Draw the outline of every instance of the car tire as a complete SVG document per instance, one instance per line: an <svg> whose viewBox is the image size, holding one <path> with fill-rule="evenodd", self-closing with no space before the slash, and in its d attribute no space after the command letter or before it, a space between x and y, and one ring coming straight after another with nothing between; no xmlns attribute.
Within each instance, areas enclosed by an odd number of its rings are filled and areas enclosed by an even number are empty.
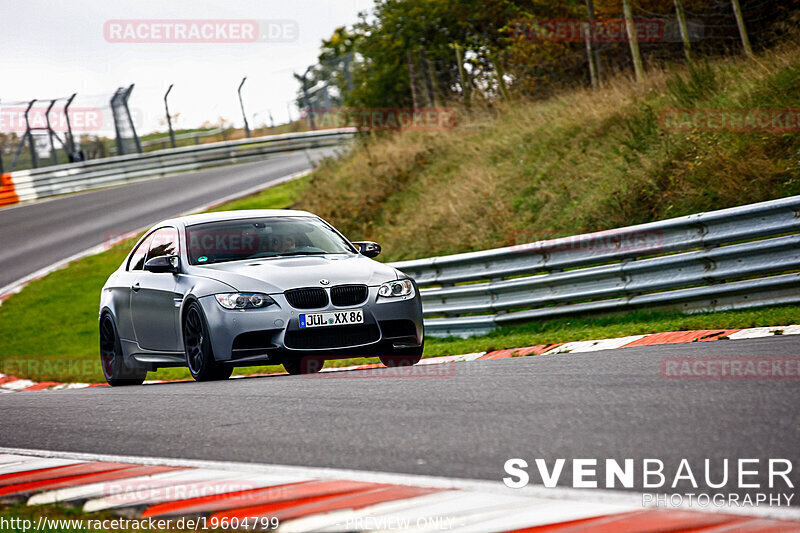
<svg viewBox="0 0 800 533"><path fill-rule="evenodd" d="M102 315L99 326L101 367L106 381L113 387L118 386L141 385L145 380L148 369L139 367L130 368L125 363L120 340L114 320L111 314L107 312Z"/></svg>
<svg viewBox="0 0 800 533"><path fill-rule="evenodd" d="M197 381L205 381L224 380L229 378L233 370L232 366L221 364L215 360L211 344L208 326L202 308L196 301L192 301L188 306L184 316L182 331L187 365L193 378Z"/></svg>
<svg viewBox="0 0 800 533"><path fill-rule="evenodd" d="M390 355L381 355L379 358L382 364L387 367L393 367L412 366L417 364L421 359L423 351L424 345L420 345L419 347L394 349Z"/></svg>
<svg viewBox="0 0 800 533"><path fill-rule="evenodd" d="M310 356L288 359L283 362L284 369L291 375L301 375L318 373L324 367L325 360L322 358Z"/></svg>

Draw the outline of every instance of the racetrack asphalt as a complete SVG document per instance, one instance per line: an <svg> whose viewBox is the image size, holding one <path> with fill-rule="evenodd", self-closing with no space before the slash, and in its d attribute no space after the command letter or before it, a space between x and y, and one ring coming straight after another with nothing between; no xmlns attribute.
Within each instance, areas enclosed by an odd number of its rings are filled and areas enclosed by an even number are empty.
<svg viewBox="0 0 800 533"><path fill-rule="evenodd" d="M400 377L391 369L304 376L282 376L240 379L208 383L181 382L124 388L106 388L7 394L0 396L0 446L94 453L317 466L492 480L503 479L506 459L526 458L532 483L541 483L533 460L545 459L550 469L558 458L567 459L558 485L571 486L572 458L597 458L597 479L604 485L604 459L635 459L635 489L642 490L641 465L644 458L661 459L669 483L684 457L703 487L704 459L712 459L712 482L720 481L722 458L731 459L725 493L768 492L767 458L790 459L795 466L790 479L800 481L800 388L797 380L675 380L662 377L660 364L664 357L767 357L800 355L800 336L759 339L650 346L594 352L455 363L437 377ZM763 488L737 489L736 459L757 458L759 474L746 480L761 483ZM696 492L683 480L676 490ZM655 492L677 492L668 486Z"/></svg>
<svg viewBox="0 0 800 533"><path fill-rule="evenodd" d="M333 149L317 149L280 155L264 161L227 166L192 172L115 187L69 195L47 200L0 209L0 288L5 286L50 265L125 234L227 197L311 168L311 160L333 153Z"/></svg>

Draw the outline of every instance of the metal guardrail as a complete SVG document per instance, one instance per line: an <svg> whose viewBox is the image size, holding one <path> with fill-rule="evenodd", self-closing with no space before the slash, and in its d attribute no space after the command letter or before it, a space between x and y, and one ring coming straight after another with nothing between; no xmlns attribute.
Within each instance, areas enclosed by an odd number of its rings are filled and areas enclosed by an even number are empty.
<svg viewBox="0 0 800 533"><path fill-rule="evenodd" d="M420 286L427 333L434 336L483 334L503 325L534 319L545 319L572 314L603 313L641 308L673 308L688 312L735 309L800 302L800 235L791 235L800 229L800 196L776 200L607 231L484 251L393 263L397 267L415 279Z"/></svg>
<svg viewBox="0 0 800 533"><path fill-rule="evenodd" d="M174 135L174 140L178 141L190 139L194 140L195 144L200 144L200 139L204 137L209 137L222 134L225 130L222 128L215 128L210 130L185 133L176 135ZM163 149L167 149L171 139L169 136L159 138L140 142L142 148L148 148L151 146L161 145Z"/></svg>
<svg viewBox="0 0 800 533"><path fill-rule="evenodd" d="M354 136L356 130L351 128L284 134L182 147L101 159L4 174L0 194L0 205L3 205L153 178L175 173L227 164L262 160L278 153L305 149L338 146Z"/></svg>

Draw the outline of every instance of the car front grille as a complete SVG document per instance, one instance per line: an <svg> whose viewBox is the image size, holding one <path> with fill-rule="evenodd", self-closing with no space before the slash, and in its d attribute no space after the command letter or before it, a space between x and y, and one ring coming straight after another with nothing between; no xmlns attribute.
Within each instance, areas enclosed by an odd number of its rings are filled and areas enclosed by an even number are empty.
<svg viewBox="0 0 800 533"><path fill-rule="evenodd" d="M315 309L327 306L328 302L328 297L326 291L321 288L303 288L289 290L284 293L287 300L292 307L299 309Z"/></svg>
<svg viewBox="0 0 800 533"><path fill-rule="evenodd" d="M297 349L332 349L363 345L375 342L380 338L380 332L375 324L334 327L326 327L287 331L285 338L285 345L290 348Z"/></svg>
<svg viewBox="0 0 800 533"><path fill-rule="evenodd" d="M339 285L341 286L336 286L331 289L331 300L334 306L354 306L362 303L367 299L368 293L368 289L366 285Z"/></svg>

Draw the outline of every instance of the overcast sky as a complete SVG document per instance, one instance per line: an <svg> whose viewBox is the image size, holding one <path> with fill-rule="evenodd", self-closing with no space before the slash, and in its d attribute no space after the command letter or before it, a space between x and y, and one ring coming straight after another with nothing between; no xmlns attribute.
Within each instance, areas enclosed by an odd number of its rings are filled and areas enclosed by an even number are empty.
<svg viewBox="0 0 800 533"><path fill-rule="evenodd" d="M373 0L136 0L132 1L86 0L0 0L0 44L0 107L16 101L65 97L77 91L79 97L74 105L92 106L106 105L116 88L136 83L130 102L141 133L163 128L163 96L170 83L175 85L169 97L171 113L181 115L176 128L196 127L206 121L216 122L221 115L241 127L242 122L236 90L242 77L248 76L243 92L248 119L256 125L268 122L267 112L271 110L277 124L286 121L289 103L296 118L298 111L292 104L298 85L292 75L315 62L321 39L330 37L336 27L355 23L358 12L372 8ZM270 30L269 21L281 21L270 28L296 27L298 36L287 31L286 42L269 41L225 43L154 43L112 42L103 31L109 21L154 20L254 20Z"/></svg>

